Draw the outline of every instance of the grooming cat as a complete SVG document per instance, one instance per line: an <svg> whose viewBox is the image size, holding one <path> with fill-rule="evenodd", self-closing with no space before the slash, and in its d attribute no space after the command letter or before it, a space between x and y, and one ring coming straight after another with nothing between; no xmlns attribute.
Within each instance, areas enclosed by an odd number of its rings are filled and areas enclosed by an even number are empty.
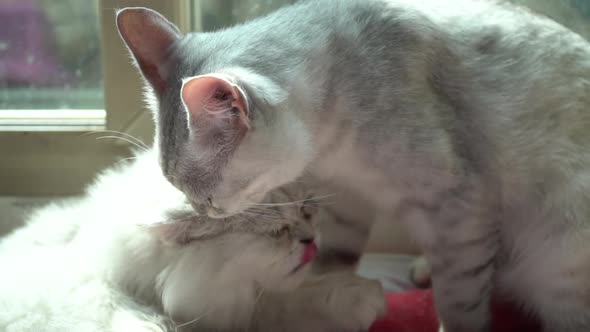
<svg viewBox="0 0 590 332"><path fill-rule="evenodd" d="M379 211L407 224L420 243L432 266L436 307L447 332L480 332L489 330L489 299L492 291L508 295L544 320L546 332L590 331L590 251L586 246L590 232L590 180L590 46L584 39L553 22L507 4L480 0L441 1L437 0L324 0L299 2L260 19L212 33L183 34L156 12L139 8L120 11L117 19L119 30L148 83L158 124L161 168L169 180L189 197L196 211L218 217L233 215L260 201L268 191L308 173L342 187L337 200L361 196L363 204L344 206L343 213Z"/></svg>
<svg viewBox="0 0 590 332"><path fill-rule="evenodd" d="M36 212L28 224L0 241L0 330L9 332L40 331L184 331L192 330L239 331L356 331L367 328L385 308L383 293L378 283L344 273L315 277L308 274L309 249L315 233L313 225L323 212L308 197L308 189L297 185L281 188L268 195L264 204L253 207L240 215L221 220L196 215L182 193L169 184L161 174L155 151L139 155L131 164L108 171L100 176L84 198L68 203L51 205Z"/></svg>

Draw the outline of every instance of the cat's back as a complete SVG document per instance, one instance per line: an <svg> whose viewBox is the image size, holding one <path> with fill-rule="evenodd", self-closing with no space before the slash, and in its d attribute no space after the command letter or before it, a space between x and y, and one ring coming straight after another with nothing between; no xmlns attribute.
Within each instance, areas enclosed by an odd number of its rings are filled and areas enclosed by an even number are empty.
<svg viewBox="0 0 590 332"><path fill-rule="evenodd" d="M350 57L353 61L343 62L353 68L339 68L361 75L363 71L373 72L373 77L388 66L390 72L401 71L395 65L408 67L414 63L415 68L409 68L426 76L441 76L439 70L446 70L460 79L467 80L465 86L478 86L493 98L505 97L507 103L527 103L533 100L540 100L534 94L547 96L547 90L554 88L571 91L571 86L575 84L579 95L574 96L566 92L570 100L580 98L588 91L587 82L590 75L590 43L582 37L550 19L525 8L501 1L489 0L421 0L330 0L320 1L308 0L281 12L267 23L279 22L289 30L301 30L319 36L317 48L322 46L336 48L332 55L343 58ZM449 84L460 86L455 81Z"/></svg>
<svg viewBox="0 0 590 332"><path fill-rule="evenodd" d="M573 59L580 63L590 52L590 47L585 39L547 18L535 14L525 8L494 0L321 0L302 0L259 19L209 34L195 34L187 39L190 46L182 54L191 61L201 57L207 59L209 69L214 70L218 67L237 65L251 67L274 76L280 71L292 69L302 63L313 64L318 60L323 66L334 66L329 59L317 59L322 56L337 57L333 61L349 67L337 69L357 76L367 72L374 77L389 66L389 72L397 70L396 63L400 66L422 61L424 66L445 56L447 51L457 57L457 61L485 79L494 72L497 76L491 78L497 85L509 75L514 84L520 84L518 75L540 75L534 71L551 66L563 70L570 66ZM458 64L446 62L439 65L450 67ZM432 68L415 68L418 70L432 70Z"/></svg>
<svg viewBox="0 0 590 332"><path fill-rule="evenodd" d="M468 126L472 129L455 139L471 144L482 142L477 148L480 155L492 156L504 181L512 188L514 183L527 187L542 178L545 192L560 194L564 183L576 178L578 183L584 183L590 161L590 45L587 40L548 18L536 14L525 8L490 0L464 0L452 1L430 0L417 1L411 0L330 0L326 1L308 1L307 5L316 8L313 15L330 17L331 31L344 41L332 44L331 56L338 58L338 70L332 71L341 85L335 89L356 95L349 100L363 100L362 108L353 103L350 114L359 114L370 129L388 126L387 135L382 137L378 144L388 144L392 139L391 128L402 128L405 120L410 127L420 128L434 121L433 127L444 132L427 131L426 137L445 137L445 116L454 119L450 127ZM380 114L375 121L367 120L367 114ZM371 130L371 139L375 140L375 130ZM585 185L579 185L580 190L586 190ZM371 100L366 96L380 96ZM429 113L421 109L434 109Z"/></svg>
<svg viewBox="0 0 590 332"><path fill-rule="evenodd" d="M423 44L407 53L406 57L420 58L421 54L429 54L424 62L437 64L425 70L426 74L440 79L437 89L449 89L442 94L455 94L458 90L465 96L462 107L469 107L475 115L469 119L484 124L480 129L488 135L499 150L497 157L515 171L520 168L531 174L531 165L550 165L554 162L545 156L560 155L563 159L557 163L564 165L563 160L569 159L573 163L580 162L581 157L590 163L590 156L585 155L590 143L590 43L582 37L548 18L522 7L500 1L484 0L466 0L450 1L428 0L421 1L403 0L374 0L372 6L384 5L392 10L386 15L393 16L399 24L422 38ZM397 40L389 43L389 48L396 48Z"/></svg>

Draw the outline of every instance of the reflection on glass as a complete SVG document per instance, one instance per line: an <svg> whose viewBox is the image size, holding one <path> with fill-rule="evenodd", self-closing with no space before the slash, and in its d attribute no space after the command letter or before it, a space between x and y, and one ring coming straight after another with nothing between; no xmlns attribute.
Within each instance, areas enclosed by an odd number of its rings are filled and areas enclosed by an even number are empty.
<svg viewBox="0 0 590 332"><path fill-rule="evenodd" d="M102 86L99 31L98 22L98 1L60 0L0 0L0 109L100 109L104 107Z"/></svg>
<svg viewBox="0 0 590 332"><path fill-rule="evenodd" d="M296 0L193 0L194 6L200 6L201 18L201 23L203 31L210 31L245 21L271 12L287 4L296 2Z"/></svg>

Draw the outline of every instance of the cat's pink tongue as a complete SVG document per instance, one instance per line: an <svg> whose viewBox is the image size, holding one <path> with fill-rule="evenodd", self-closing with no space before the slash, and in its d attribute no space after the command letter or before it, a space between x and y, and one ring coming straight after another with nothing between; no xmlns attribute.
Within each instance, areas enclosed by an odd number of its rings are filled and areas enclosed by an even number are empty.
<svg viewBox="0 0 590 332"><path fill-rule="evenodd" d="M312 261L315 256L317 252L317 245L313 242L307 245L306 245L302 258L302 263L300 264L304 265Z"/></svg>

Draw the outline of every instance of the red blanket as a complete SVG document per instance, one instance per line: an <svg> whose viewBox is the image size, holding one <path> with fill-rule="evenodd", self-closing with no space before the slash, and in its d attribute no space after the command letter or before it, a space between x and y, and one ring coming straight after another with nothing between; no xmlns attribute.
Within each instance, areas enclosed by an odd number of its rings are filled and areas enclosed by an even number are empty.
<svg viewBox="0 0 590 332"><path fill-rule="evenodd" d="M438 332L438 323L434 307L431 290L412 290L400 293L391 293L387 294L388 306L388 314L382 319L376 322L371 329L371 332ZM494 332L537 332L542 331L532 318L521 313L512 306L505 304L492 305L493 329Z"/></svg>

